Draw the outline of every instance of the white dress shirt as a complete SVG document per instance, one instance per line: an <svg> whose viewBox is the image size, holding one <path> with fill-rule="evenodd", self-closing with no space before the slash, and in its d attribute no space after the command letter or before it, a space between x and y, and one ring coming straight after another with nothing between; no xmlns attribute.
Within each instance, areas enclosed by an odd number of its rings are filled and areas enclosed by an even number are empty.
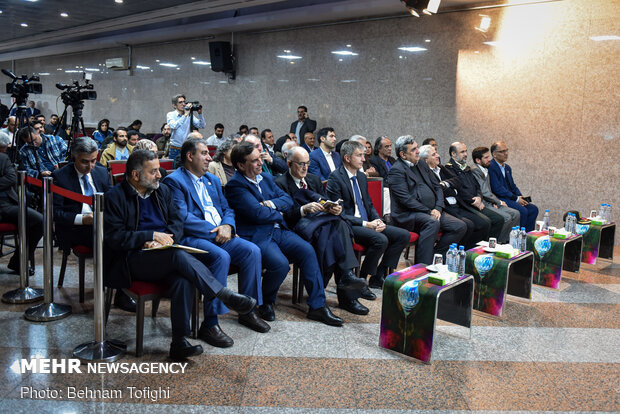
<svg viewBox="0 0 620 414"><path fill-rule="evenodd" d="M336 169L335 164L333 160L331 152L326 152L321 148L320 148L327 162L331 172L332 172Z"/></svg>
<svg viewBox="0 0 620 414"><path fill-rule="evenodd" d="M83 216L91 213L92 215L93 211L90 205L82 202L82 209L81 214L77 214L74 219L74 225L82 225ZM81 177L85 176L76 169L78 177L78 181L80 184L81 191L84 196L85 192L84 183ZM93 193L97 192L94 182L90 173L87 176L88 181L92 189Z"/></svg>

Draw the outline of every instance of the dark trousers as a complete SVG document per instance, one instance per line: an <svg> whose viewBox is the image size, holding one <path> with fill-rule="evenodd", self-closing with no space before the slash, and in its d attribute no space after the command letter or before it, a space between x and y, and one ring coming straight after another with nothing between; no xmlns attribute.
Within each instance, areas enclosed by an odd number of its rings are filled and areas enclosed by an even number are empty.
<svg viewBox="0 0 620 414"><path fill-rule="evenodd" d="M213 299L223 287L221 283L217 281L203 263L185 251L174 248L164 250L148 251L139 250L129 252L127 259L132 279L140 281L165 283L169 284L171 299L171 320L173 337L187 336L190 332L190 321L195 289L204 295L206 301Z"/></svg>
<svg viewBox="0 0 620 414"><path fill-rule="evenodd" d="M264 272L262 286L264 303L274 303L280 286L290 270L289 261L296 263L300 269L304 285L308 293L307 303L312 308L320 308L325 306L325 297L323 281L315 251L311 245L293 232L285 229L274 228L270 239L262 241L257 243L261 251Z"/></svg>
<svg viewBox="0 0 620 414"><path fill-rule="evenodd" d="M419 212L411 212L407 221L396 223L400 226L414 232L418 233L419 237L416 244L415 257L415 263L432 264L434 253L445 255L450 244L459 242L465 236L467 229L467 225L461 220L456 218L444 211L441 216L439 221L435 220L430 214ZM437 240L438 234L441 230L442 235L438 242Z"/></svg>
<svg viewBox="0 0 620 414"><path fill-rule="evenodd" d="M490 220L490 224L489 237L493 237L499 240L505 222L504 217L500 214L495 211L497 209L486 207L479 212L484 215Z"/></svg>
<svg viewBox="0 0 620 414"><path fill-rule="evenodd" d="M400 255L408 243L410 238L409 231L395 226L387 225L385 229L381 232L360 226L352 226L355 241L366 248L366 252L364 260L360 270L360 277L365 278L368 276L383 276L384 269L397 267ZM379 265L379 260L383 254L383 257Z"/></svg>
<svg viewBox="0 0 620 414"><path fill-rule="evenodd" d="M525 206L521 205L515 201L509 200L504 200L508 207L518 210L520 214L520 226L525 228L527 232L534 230L535 226L536 219L538 215L538 208L533 204L529 204Z"/></svg>
<svg viewBox="0 0 620 414"><path fill-rule="evenodd" d="M458 218L465 222L467 226L467 231L461 242L465 247L466 250L475 246L478 241L483 240L488 240L491 223L490 219L481 213L476 211L456 205L445 206L444 210L453 216Z"/></svg>
<svg viewBox="0 0 620 414"><path fill-rule="evenodd" d="M28 247L28 258L32 261L34 261L34 253L38 243L43 234L43 217L40 213L33 209L27 207L26 214L26 243ZM18 225L19 208L17 205L10 204L4 201L0 201L0 213L3 222L11 223L17 225ZM14 253L9 262L9 266L14 269L19 268L19 256L20 258L19 246L16 239L16 248Z"/></svg>
<svg viewBox="0 0 620 414"><path fill-rule="evenodd" d="M56 226L56 234L58 242L61 248L65 249L78 245L86 246L92 248L94 243L93 236L93 225L79 225L81 226L62 227Z"/></svg>

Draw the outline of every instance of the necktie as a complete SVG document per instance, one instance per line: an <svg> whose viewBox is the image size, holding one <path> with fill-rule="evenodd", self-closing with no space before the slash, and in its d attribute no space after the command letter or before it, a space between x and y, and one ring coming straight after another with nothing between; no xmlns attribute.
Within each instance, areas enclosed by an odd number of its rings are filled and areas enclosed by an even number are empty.
<svg viewBox="0 0 620 414"><path fill-rule="evenodd" d="M302 179L301 178L300 183L302 189L306 189L308 188L304 180Z"/></svg>
<svg viewBox="0 0 620 414"><path fill-rule="evenodd" d="M94 193L91 185L88 179L88 175L83 175L82 178L84 190L84 195L87 196L92 197Z"/></svg>
<svg viewBox="0 0 620 414"><path fill-rule="evenodd" d="M351 179L353 183L354 196L355 196L356 201L361 217L363 221L368 221L368 218L366 210L363 203L359 188L358 189L357 178L358 177L354 176Z"/></svg>

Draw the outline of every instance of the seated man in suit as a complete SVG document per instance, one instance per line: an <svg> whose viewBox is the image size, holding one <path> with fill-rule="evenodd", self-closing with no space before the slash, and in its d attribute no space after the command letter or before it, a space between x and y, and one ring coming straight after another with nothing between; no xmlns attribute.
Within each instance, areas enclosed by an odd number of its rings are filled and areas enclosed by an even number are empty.
<svg viewBox="0 0 620 414"><path fill-rule="evenodd" d="M352 245L352 235L350 227L344 219L338 217L342 211L342 207L336 204L326 210L319 201L327 200L323 185L318 177L312 174L308 174L309 156L306 150L298 146L291 149L288 154L289 172L276 178L276 184L292 198L294 202L293 208L289 209L284 215L287 225L307 240L312 243L320 263L322 271L324 284L326 286L333 270L337 284L337 292L339 307L352 313L365 315L370 311L357 300L360 296L370 300L377 298L363 281L355 276L354 269L359 266ZM354 289L352 285L360 287Z"/></svg>
<svg viewBox="0 0 620 414"><path fill-rule="evenodd" d="M510 232L512 228L519 225L520 221L520 214L518 210L508 207L505 202L499 199L491 190L488 169L492 159L489 148L485 147L477 147L472 152L472 158L474 165L471 169L472 173L479 183L484 205L489 208L493 208L496 213L501 215L504 219L504 223L499 236L497 239L500 243L508 243Z"/></svg>
<svg viewBox="0 0 620 414"><path fill-rule="evenodd" d="M459 142L453 142L449 148L450 160L444 166L441 171L442 177L447 180L458 177L458 179L455 183L455 190L457 190L457 200L462 209L468 213L467 217L471 220L475 220L485 223L483 227L489 231L481 236L481 239L473 241L488 240L489 237L499 238L504 222L504 218L492 209L486 207L482 201L482 196L479 185L471 170L466 163L468 154L466 144Z"/></svg>
<svg viewBox="0 0 620 414"><path fill-rule="evenodd" d="M289 133L294 133L298 140L298 144L301 145L304 137L307 132L314 132L317 126L316 121L310 119L308 113L307 107L302 105L297 108L297 112L298 120L293 122L290 127Z"/></svg>
<svg viewBox="0 0 620 414"><path fill-rule="evenodd" d="M110 176L107 169L97 164L98 145L94 140L88 137L76 138L71 147L71 154L74 161L53 172L54 184L68 190L91 197L97 192L105 193L110 187ZM60 247L67 252L72 246L81 245L91 248L93 247L93 213L91 205L77 202L56 194L54 198L54 215L55 231ZM114 305L129 312L136 312L136 303L119 289L117 290Z"/></svg>
<svg viewBox="0 0 620 414"><path fill-rule="evenodd" d="M0 221L6 223L10 223L18 226L19 208L19 200L15 188L17 177L15 168L8 155L4 152L0 152ZM26 241L28 250L27 255L31 263L34 263L34 253L38 243L43 234L43 218L41 214L32 208L26 207ZM8 268L16 273L20 273L20 257L19 244L17 244L14 253L8 263ZM7 147L10 143L9 137L3 134L0 146ZM34 275L34 268L28 270L30 275Z"/></svg>
<svg viewBox="0 0 620 414"><path fill-rule="evenodd" d="M342 215L352 226L355 241L366 248L366 253L364 261L360 269L360 276L365 279L370 275L369 286L373 288L382 288L387 269L396 269L400 255L410 239L409 231L385 224L373 206L368 190L368 182L366 176L360 170L364 160L365 146L356 141L347 141L342 145L341 150L343 165L330 175L327 185L327 193L331 200L343 199L343 211ZM383 257L379 265L379 259Z"/></svg>
<svg viewBox="0 0 620 414"><path fill-rule="evenodd" d="M537 206L525 200L521 192L513 180L511 167L506 162L508 158L508 149L506 145L503 141L497 141L491 147L491 154L494 159L490 163L488 170L492 192L501 200L505 201L508 207L518 210L520 214L520 226L525 228L528 232L534 229L538 211Z"/></svg>
<svg viewBox="0 0 620 414"><path fill-rule="evenodd" d="M304 148L308 153L308 154L312 152L315 148L315 136L313 132L306 132L303 137L303 142L300 146Z"/></svg>
<svg viewBox="0 0 620 414"><path fill-rule="evenodd" d="M230 208L222 192L222 186L217 177L207 172L211 159L206 141L201 139L187 139L181 147L182 166L163 181L173 190L174 199L184 224L184 237L181 241L182 244L208 251L209 254L197 256L209 269L217 280L225 284L231 262L239 268L238 276L239 292L256 299L259 306L262 304L261 281L261 266L260 251L256 245L236 236L234 211ZM211 332L211 345L225 347L233 346L233 340L223 332L217 323L217 315L227 313L226 309L219 300L213 300L210 305L210 323L205 319L206 329ZM271 327L253 311L238 316L239 323L261 333L269 331Z"/></svg>
<svg viewBox="0 0 620 414"><path fill-rule="evenodd" d="M374 156L370 158L370 162L379 174L384 180L384 184L388 186L387 180L390 169L397 160L391 156L392 152L392 144L389 138L382 136L375 141Z"/></svg>
<svg viewBox="0 0 620 414"><path fill-rule="evenodd" d="M333 128L326 127L328 128L322 128L317 134L317 138L319 142L319 147L310 153L310 163L309 172L320 177L321 181L325 181L328 180L330 174L342 165L340 156L341 155L334 151L337 139Z"/></svg>
<svg viewBox="0 0 620 414"><path fill-rule="evenodd" d="M286 172L288 168L285 161L275 156L275 153L271 152L265 147L262 144L261 140L256 136L250 134L245 136L244 141L249 142L259 151L263 165L263 172L270 174L275 177Z"/></svg>
<svg viewBox="0 0 620 414"><path fill-rule="evenodd" d="M465 234L467 228L464 222L443 211L444 205L444 197L439 181L433 174L426 162L420 160L420 153L415 140L412 136L406 135L398 138L396 142L396 153L398 160L393 164L389 174L389 181L391 196L391 217L397 225L419 234L415 255L416 263L432 264L434 253L445 255L450 244L460 241ZM443 233L435 246L439 231Z"/></svg>
<svg viewBox="0 0 620 414"><path fill-rule="evenodd" d="M100 159L100 163L106 168L109 160L127 160L134 147L128 144L128 138L127 129L120 127L114 131L113 138L114 142L107 147L101 154Z"/></svg>
<svg viewBox="0 0 620 414"><path fill-rule="evenodd" d="M170 287L171 301L172 340L169 357L176 360L202 354L201 345L192 346L185 338L190 332L189 320L194 301L195 288L205 297L205 313L210 309L208 301L219 298L225 305L241 314L249 313L256 304L256 300L229 290L220 283L200 260L180 248L170 248L162 250L144 250L150 248L172 245L183 239L183 220L173 199L172 192L164 183L160 185L159 160L151 151L137 150L131 154L127 162L125 180L108 191L105 196L104 235L104 281L107 287L118 289L130 287L132 280L166 284ZM209 334L201 327L198 337L208 342Z"/></svg>
<svg viewBox="0 0 620 414"><path fill-rule="evenodd" d="M262 173L262 159L259 151L249 142L243 142L233 148L231 158L237 171L229 181L226 187L226 193L229 204L235 211L237 224L237 234L255 244L260 248L262 256L262 264L265 269L262 286L263 296L263 305L259 307L259 316L268 321L275 321L274 305L279 288L289 272L289 259L299 265L307 292L309 309L307 317L334 326L342 326L343 320L333 315L325 303L325 296L322 277L316 255L311 245L288 228L282 215L293 206L292 198L278 187L270 174Z"/></svg>

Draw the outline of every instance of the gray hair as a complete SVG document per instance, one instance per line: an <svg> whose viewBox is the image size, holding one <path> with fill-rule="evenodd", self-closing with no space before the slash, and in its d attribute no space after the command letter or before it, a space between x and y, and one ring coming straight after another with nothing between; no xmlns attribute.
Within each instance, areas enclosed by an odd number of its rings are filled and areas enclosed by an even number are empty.
<svg viewBox="0 0 620 414"><path fill-rule="evenodd" d="M358 142L362 144L363 145L365 145L368 140L364 137L360 135L354 135L349 138L349 141Z"/></svg>
<svg viewBox="0 0 620 414"><path fill-rule="evenodd" d="M251 134L246 134L244 138L244 141L248 141L248 139L254 139L261 143L262 145L262 142L258 136Z"/></svg>
<svg viewBox="0 0 620 414"><path fill-rule="evenodd" d="M8 147L11 143L11 139L8 134L4 133L5 132L0 131L0 148L4 148Z"/></svg>
<svg viewBox="0 0 620 414"><path fill-rule="evenodd" d="M156 146L156 144L151 140L147 138L146 138L139 140L134 147L134 150L144 150L153 151L153 147L155 147L155 151L157 151Z"/></svg>
<svg viewBox="0 0 620 414"><path fill-rule="evenodd" d="M343 161L346 155L347 157L347 154L350 158L356 150L361 150L363 153L365 150L365 146L359 142L355 141L349 141L351 140L344 142L342 146L341 145L340 154L341 158Z"/></svg>
<svg viewBox="0 0 620 414"><path fill-rule="evenodd" d="M407 148L407 145L412 145L416 142L414 137L410 135L403 135L405 136L401 136L396 140L395 145L395 149L396 155L399 159L400 157L400 152L406 152Z"/></svg>
<svg viewBox="0 0 620 414"><path fill-rule="evenodd" d="M202 139L204 138L202 134L200 132L196 131L189 133L186 138L186 140L191 139Z"/></svg>
<svg viewBox="0 0 620 414"><path fill-rule="evenodd" d="M88 137L77 138L72 144L71 149L71 155L76 156L80 154L91 154L94 152L98 151L98 144L92 139Z"/></svg>
<svg viewBox="0 0 620 414"><path fill-rule="evenodd" d="M295 155L298 154L304 154L302 153L308 154L308 153L305 148L296 145L296 142L292 147L287 150L285 150L285 146L283 144L283 152L286 156L287 161L292 161ZM288 141L291 142L293 141Z"/></svg>
<svg viewBox="0 0 620 414"><path fill-rule="evenodd" d="M216 152L213 158L213 161L222 163L221 162L223 161L225 153L226 153L231 150L233 146L237 144L237 142L233 141L233 140L229 138L221 142L217 148Z"/></svg>
<svg viewBox="0 0 620 414"><path fill-rule="evenodd" d="M420 151L420 158L425 159L425 160L429 158L432 150L434 150L434 148L432 145L426 144L428 145L424 145L419 149Z"/></svg>
<svg viewBox="0 0 620 414"><path fill-rule="evenodd" d="M176 105L180 97L186 99L185 95L181 94L178 94L172 97L172 104L175 105Z"/></svg>
<svg viewBox="0 0 620 414"><path fill-rule="evenodd" d="M296 148L300 148L304 150L305 152L305 149L297 145L298 144L294 141L287 141L282 145L281 152L285 159L289 160L294 154L296 152Z"/></svg>

